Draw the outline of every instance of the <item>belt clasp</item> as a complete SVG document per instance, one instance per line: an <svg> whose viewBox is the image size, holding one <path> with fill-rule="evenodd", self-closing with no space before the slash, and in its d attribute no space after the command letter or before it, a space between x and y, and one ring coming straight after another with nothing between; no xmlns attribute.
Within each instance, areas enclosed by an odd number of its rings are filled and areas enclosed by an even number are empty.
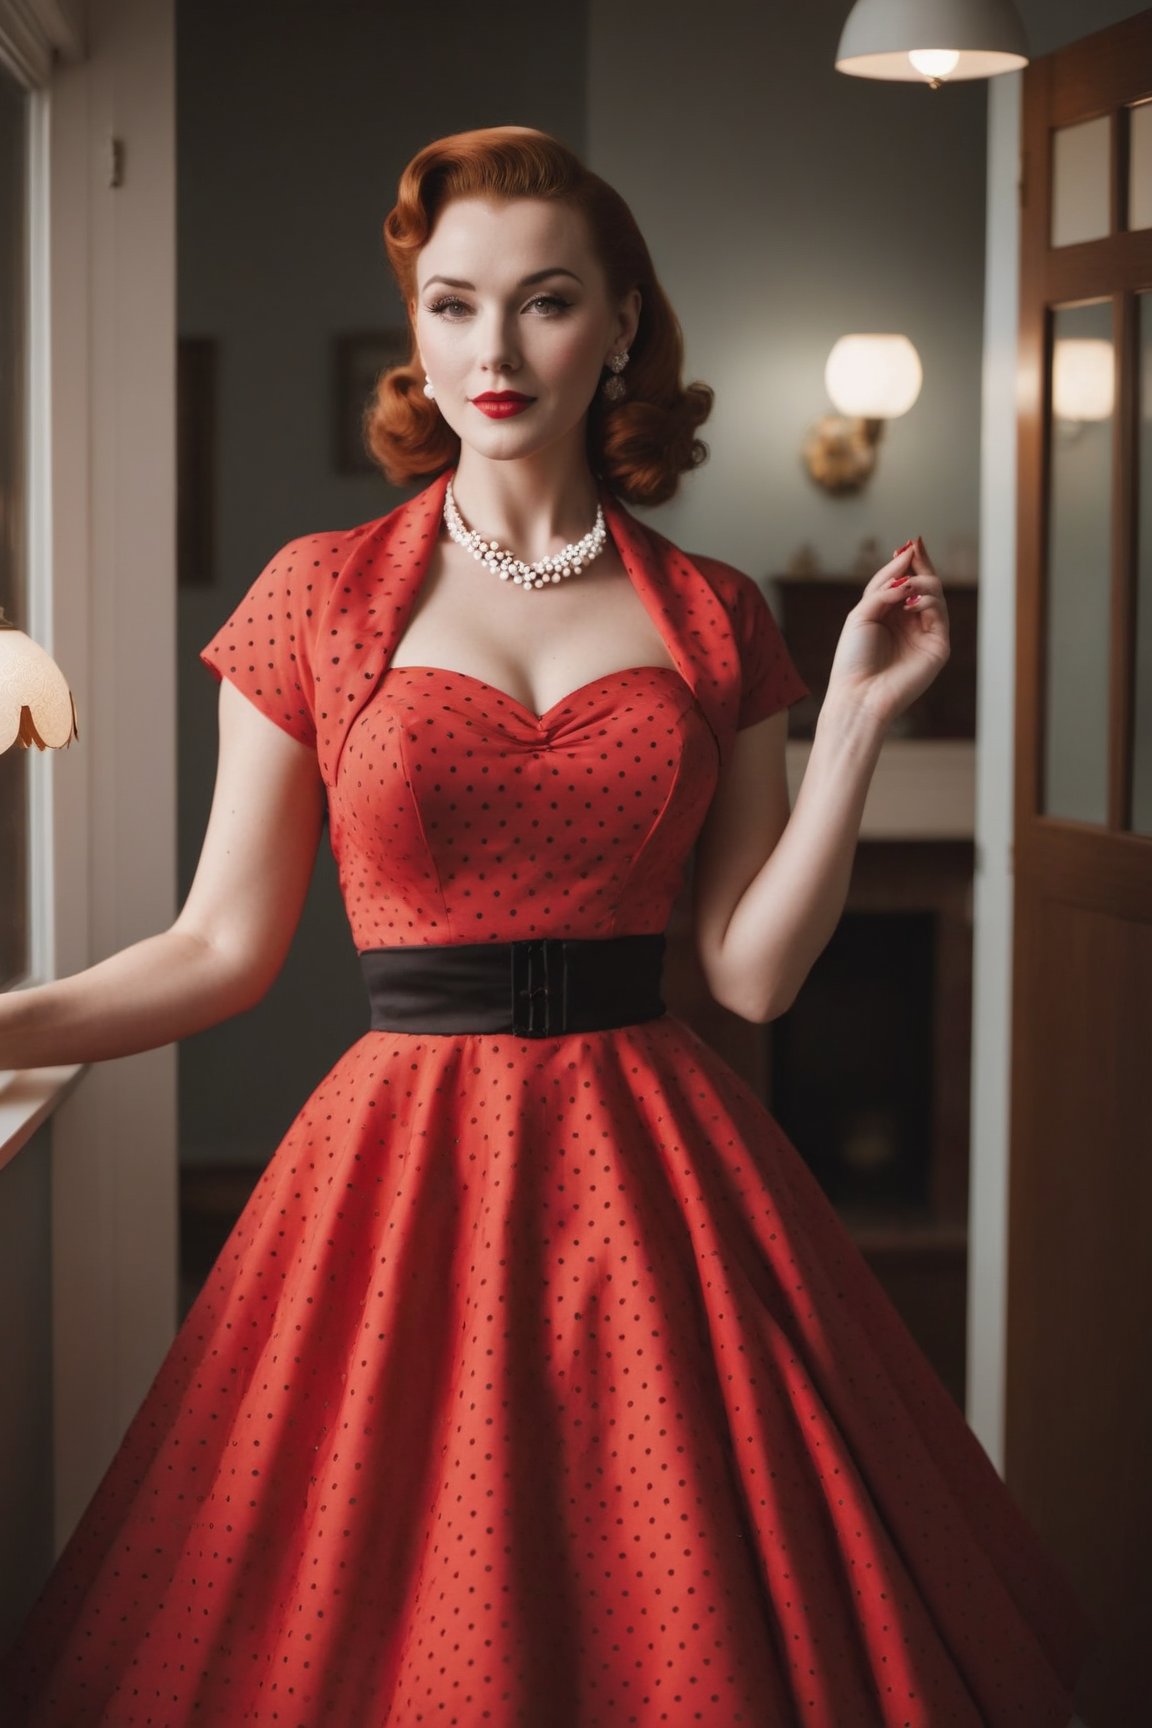
<svg viewBox="0 0 1152 1728"><path fill-rule="evenodd" d="M566 946L563 938L537 938L512 941L512 1031L517 1036L544 1037L560 1035L567 1030L568 999Z"/></svg>

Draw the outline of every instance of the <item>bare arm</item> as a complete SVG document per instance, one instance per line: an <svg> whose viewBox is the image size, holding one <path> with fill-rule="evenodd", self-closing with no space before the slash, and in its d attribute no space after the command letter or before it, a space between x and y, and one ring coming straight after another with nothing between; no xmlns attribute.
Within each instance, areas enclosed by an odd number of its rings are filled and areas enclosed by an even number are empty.
<svg viewBox="0 0 1152 1728"><path fill-rule="evenodd" d="M751 1021L768 1021L788 1009L842 916L867 792L889 722L931 682L948 658L948 623L940 581L917 540L876 573L846 620L796 805L790 815L785 765L786 715L781 712L740 730L699 838L693 884L694 918L700 963L716 1000Z"/></svg>
<svg viewBox="0 0 1152 1728"><path fill-rule="evenodd" d="M697 946L710 989L723 1005L751 1021L768 1021L789 1008L815 960L828 942L844 910L865 799L883 738L883 728L858 709L824 702L794 811L790 815L785 765L786 715L776 714L740 732L699 840L693 882Z"/></svg>
<svg viewBox="0 0 1152 1728"><path fill-rule="evenodd" d="M303 907L322 827L325 794L315 752L276 726L224 678L219 695L219 752L213 802L195 877L182 910L170 928L134 944L72 976L0 996L0 1067L23 1068L103 1060L157 1047L209 1027L254 1005L266 992L283 964Z"/></svg>

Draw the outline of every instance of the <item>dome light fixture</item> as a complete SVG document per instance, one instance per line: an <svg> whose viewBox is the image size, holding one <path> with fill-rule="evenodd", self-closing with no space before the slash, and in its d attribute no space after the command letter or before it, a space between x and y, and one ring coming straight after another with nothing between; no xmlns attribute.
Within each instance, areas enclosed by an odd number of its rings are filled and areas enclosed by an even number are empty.
<svg viewBox="0 0 1152 1728"><path fill-rule="evenodd" d="M1115 404L1115 365L1113 344L1109 340L1097 338L1065 338L1054 341L1052 357L1052 415L1055 420L1078 429L1088 422L1100 422L1112 420Z"/></svg>
<svg viewBox="0 0 1152 1728"><path fill-rule="evenodd" d="M1029 62L1024 28L1012 0L857 0L842 30L835 63L838 70L849 75L882 80L924 82L936 90L943 82L987 78L1022 67Z"/></svg>
<svg viewBox="0 0 1152 1728"><path fill-rule="evenodd" d="M825 364L825 389L838 413L824 416L810 432L802 453L812 479L832 493L858 492L875 468L879 440L886 420L905 414L917 401L923 381L922 365L915 345L903 334L850 334L836 341Z"/></svg>
<svg viewBox="0 0 1152 1728"><path fill-rule="evenodd" d="M15 745L25 748L35 745L38 749L67 747L78 734L75 704L66 678L49 654L7 618L0 607L0 753Z"/></svg>

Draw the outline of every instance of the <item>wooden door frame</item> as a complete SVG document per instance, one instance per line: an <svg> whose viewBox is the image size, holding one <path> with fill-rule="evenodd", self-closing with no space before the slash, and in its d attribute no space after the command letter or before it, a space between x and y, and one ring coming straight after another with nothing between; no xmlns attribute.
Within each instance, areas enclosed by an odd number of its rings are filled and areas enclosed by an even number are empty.
<svg viewBox="0 0 1152 1728"><path fill-rule="evenodd" d="M1048 175L1042 171L1050 129L1111 111L1130 89L1132 57L1146 52L1151 21L1145 14L1031 64L1023 73L1020 287L1017 412L1018 474L1015 838L1015 868L1018 879L1043 871L1109 911L1135 913L1137 888L1148 878L1149 841L1125 832L1132 732L1134 654L1136 499L1127 481L1127 455L1137 434L1136 293L1152 284L1152 231L1114 232L1105 239L1051 249L1047 245L1051 219ZM1111 587L1108 831L1102 859L1098 826L1041 814L1043 743L1039 723L1044 685L1043 578L1048 554L1044 515L1049 458L1046 365L1049 319L1045 307L1119 293L1124 296L1115 324L1116 345L1121 358L1117 411L1114 416ZM1122 129L1113 127L1113 201L1123 197L1126 182Z"/></svg>
<svg viewBox="0 0 1152 1728"><path fill-rule="evenodd" d="M1147 1161L1147 1066L1141 1029L1152 1017L1152 836L1130 833L1138 554L1139 315L1152 307L1152 230L1126 231L1128 107L1152 98L1152 10L1033 62L1022 75L1020 281L1017 386L1017 544L1015 702L1013 965L1004 1475L1022 1507L1065 1566L1101 1636L1077 1695L1085 1714L1102 1728L1147 1718L1152 1696L1143 1649L1152 1578L1146 1555L1152 1509L1143 1462L1152 1439L1152 1380L1144 1368L1152 1291L1144 1221L1152 1204L1152 1176ZM1108 557L1086 561L1078 574L1108 623L1107 760L1102 821L1075 820L1044 813L1048 682L1049 500L1053 465L1050 356L1055 309L1090 301L1110 302L1116 367ZM1111 120L1110 233L1096 240L1052 247L1051 141L1056 130L1107 115Z"/></svg>

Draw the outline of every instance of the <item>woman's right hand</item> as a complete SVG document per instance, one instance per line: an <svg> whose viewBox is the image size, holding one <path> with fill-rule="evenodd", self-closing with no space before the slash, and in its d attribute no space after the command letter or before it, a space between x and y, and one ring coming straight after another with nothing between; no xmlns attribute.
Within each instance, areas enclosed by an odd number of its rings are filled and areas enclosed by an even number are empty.
<svg viewBox="0 0 1152 1728"><path fill-rule="evenodd" d="M848 700L864 709L886 726L932 684L951 654L949 618L942 584L919 537L895 552L892 559L869 580L857 605L848 614L835 652L825 700Z"/></svg>
<svg viewBox="0 0 1152 1728"><path fill-rule="evenodd" d="M130 946L72 976L0 995L0 1070L97 1061L155 1048L211 1026L254 1005L266 992L283 964L304 904L322 828L325 795L315 751L281 729L224 678L219 697L219 752L213 801L195 877L182 910L170 928Z"/></svg>

